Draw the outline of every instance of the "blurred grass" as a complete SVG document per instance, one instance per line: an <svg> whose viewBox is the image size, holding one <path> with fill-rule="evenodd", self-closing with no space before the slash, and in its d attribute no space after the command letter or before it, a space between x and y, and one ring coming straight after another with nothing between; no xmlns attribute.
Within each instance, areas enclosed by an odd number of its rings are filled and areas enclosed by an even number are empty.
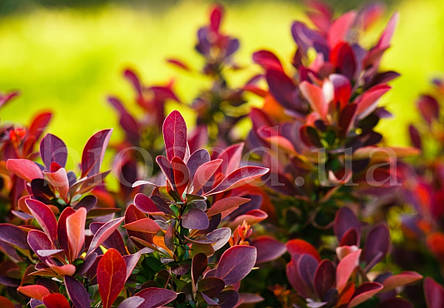
<svg viewBox="0 0 444 308"><path fill-rule="evenodd" d="M120 74L126 66L137 68L147 83L164 82L175 76L178 94L187 104L206 82L197 76L181 74L166 64L164 58L172 56L183 58L193 66L199 67L200 60L193 50L196 29L207 21L208 2L190 1L181 2L167 10L161 12L145 8L140 10L110 4L88 9L37 9L30 13L5 16L0 19L0 91L19 89L23 94L0 112L0 120L27 123L32 115L43 108L53 110L55 114L50 131L65 140L69 148L79 151L92 133L102 128L117 127L115 114L105 101L107 94L116 94L131 103L133 91ZM392 44L383 61L384 68L400 71L403 77L392 83L393 89L383 99L383 103L396 117L379 126L386 136L389 143L401 145L406 143L405 129L407 122L416 119L414 101L418 93L427 90L430 78L444 70L444 2L440 0L413 0L398 3L395 9L401 12L401 19ZM282 59L288 59L294 50L294 44L289 31L292 20L302 18L303 10L290 2L262 2L256 1L229 5L224 26L227 32L238 36L242 42L237 62L243 65L251 65L251 53L260 48L274 49ZM236 74L235 81L241 84L251 74L251 70ZM120 133L117 128L112 139L118 140ZM382 24L375 29L376 35L382 28Z"/></svg>

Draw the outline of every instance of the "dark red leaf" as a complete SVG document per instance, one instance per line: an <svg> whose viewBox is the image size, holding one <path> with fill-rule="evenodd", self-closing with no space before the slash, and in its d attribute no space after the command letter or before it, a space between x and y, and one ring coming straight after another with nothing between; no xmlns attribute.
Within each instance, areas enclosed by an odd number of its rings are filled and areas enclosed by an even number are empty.
<svg viewBox="0 0 444 308"><path fill-rule="evenodd" d="M338 70L342 75L346 76L349 80L353 80L358 68L358 66L355 54L353 50L349 44L345 42L340 42L335 45L332 49L330 53L330 61Z"/></svg>
<svg viewBox="0 0 444 308"><path fill-rule="evenodd" d="M176 292L166 289L153 287L149 287L135 294L135 295L144 299L145 301L139 306L136 308L151 308L160 307L166 305L176 299L177 295Z"/></svg>
<svg viewBox="0 0 444 308"><path fill-rule="evenodd" d="M191 275L194 286L195 285L207 267L208 263L208 259L206 255L202 253L198 253L200 254L195 255L192 260Z"/></svg>
<svg viewBox="0 0 444 308"><path fill-rule="evenodd" d="M359 286L355 291L352 298L347 307L351 308L356 306L366 301L372 297L377 293L383 289L383 288L382 284L375 282L365 282Z"/></svg>
<svg viewBox="0 0 444 308"><path fill-rule="evenodd" d="M104 308L109 308L116 299L123 288L126 280L126 266L125 262L123 258L117 250L111 248L103 255L98 264L97 271L97 281L99 288L99 292L102 300L102 304Z"/></svg>
<svg viewBox="0 0 444 308"><path fill-rule="evenodd" d="M233 197L229 197L217 200L208 210L207 213L208 217L210 217L226 211L232 211L251 200L246 198L235 196L231 196Z"/></svg>
<svg viewBox="0 0 444 308"><path fill-rule="evenodd" d="M267 168L256 166L245 166L236 170L231 173L226 177L214 188L205 195L212 195L226 191L248 183L253 181L258 178L268 173L269 169Z"/></svg>
<svg viewBox="0 0 444 308"><path fill-rule="evenodd" d="M223 280L226 285L232 285L238 282L247 276L254 266L256 262L257 255L257 251L255 247L250 246L238 245L239 246L234 246L226 250L222 255L218 263L214 276Z"/></svg>
<svg viewBox="0 0 444 308"><path fill-rule="evenodd" d="M335 276L335 267L331 261L327 260L322 260L318 266L314 275L313 283L316 292L322 300L329 290L335 286L336 277Z"/></svg>
<svg viewBox="0 0 444 308"><path fill-rule="evenodd" d="M444 307L444 287L437 283L436 281L429 277L427 277L424 281L424 292L426 300L427 306L429 308L440 308Z"/></svg>
<svg viewBox="0 0 444 308"><path fill-rule="evenodd" d="M117 229L123 220L124 219L122 216L121 218L117 218L110 221L109 221L99 228L97 232L94 235L91 241L89 248L87 252L87 255L91 253L95 250Z"/></svg>
<svg viewBox="0 0 444 308"><path fill-rule="evenodd" d="M199 281L198 286L198 290L202 293L211 298L214 298L218 296L225 286L225 282L221 279L214 277L207 277Z"/></svg>
<svg viewBox="0 0 444 308"><path fill-rule="evenodd" d="M383 281L384 291L384 292L392 290L398 287L413 283L423 278L421 275L415 272L402 272L402 273L390 276Z"/></svg>
<svg viewBox="0 0 444 308"><path fill-rule="evenodd" d="M55 216L51 209L45 204L37 200L32 199L28 199L24 201L33 216L37 221L42 228L52 241L54 244L57 238L57 221Z"/></svg>
<svg viewBox="0 0 444 308"><path fill-rule="evenodd" d="M430 95L421 95L417 102L417 105L420 112L425 121L430 125L432 121L437 120L439 119L440 109L439 103L436 99L436 98Z"/></svg>
<svg viewBox="0 0 444 308"><path fill-rule="evenodd" d="M276 259L283 255L286 251L286 246L274 238L270 236L259 236L252 241L252 245L257 248L257 257L256 264L268 262Z"/></svg>
<svg viewBox="0 0 444 308"><path fill-rule="evenodd" d="M99 173L101 164L105 153L105 151L112 133L112 129L106 129L98 132L89 138L83 150L81 163L82 177L95 175Z"/></svg>

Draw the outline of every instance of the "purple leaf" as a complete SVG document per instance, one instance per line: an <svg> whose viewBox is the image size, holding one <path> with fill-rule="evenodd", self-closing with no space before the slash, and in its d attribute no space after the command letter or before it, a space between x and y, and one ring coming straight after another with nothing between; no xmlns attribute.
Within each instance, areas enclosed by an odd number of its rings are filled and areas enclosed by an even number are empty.
<svg viewBox="0 0 444 308"><path fill-rule="evenodd" d="M99 173L101 164L113 129L107 129L98 132L89 138L83 150L81 163L82 177L95 175Z"/></svg>
<svg viewBox="0 0 444 308"><path fill-rule="evenodd" d="M368 270L385 257L388 252L390 248L390 234L388 229L386 225L381 224L372 228L368 233L363 251L363 259L367 263L366 269Z"/></svg>
<svg viewBox="0 0 444 308"><path fill-rule="evenodd" d="M204 230L208 228L209 226L209 222L207 214L201 210L196 208L191 208L187 213L182 216L182 226L188 229Z"/></svg>
<svg viewBox="0 0 444 308"><path fill-rule="evenodd" d="M66 162L67 158L67 149L65 143L61 139L56 136L52 134L47 134L42 140L40 144L40 154L43 162L49 171L52 162L56 163L62 167L65 167Z"/></svg>
<svg viewBox="0 0 444 308"><path fill-rule="evenodd" d="M69 276L64 276L64 281L68 295L72 302L74 307L77 308L89 308L90 306L90 300L89 295L87 291L84 287L82 283L79 282L73 278Z"/></svg>
<svg viewBox="0 0 444 308"><path fill-rule="evenodd" d="M339 241L341 240L344 235L348 230L353 228L357 230L361 230L360 229L361 224L356 216L352 210L346 207L342 207L337 211L334 222L333 229L334 227L334 232Z"/></svg>
<svg viewBox="0 0 444 308"><path fill-rule="evenodd" d="M140 307L143 302L144 304L144 298L137 296L133 296L126 299L119 304L118 308L136 308Z"/></svg>
<svg viewBox="0 0 444 308"><path fill-rule="evenodd" d="M22 249L28 249L27 239L27 235L25 231L14 225L5 223L0 223L0 240L4 242Z"/></svg>
<svg viewBox="0 0 444 308"><path fill-rule="evenodd" d="M187 162L187 166L189 171L190 179L194 179L193 178L197 169L203 164L210 161L210 156L207 150L203 149L199 149L194 152L190 155L190 157Z"/></svg>
<svg viewBox="0 0 444 308"><path fill-rule="evenodd" d="M315 290L318 295L322 300L324 297L330 289L334 287L335 283L335 267L330 260L323 260L318 266L314 275L313 281Z"/></svg>
<svg viewBox="0 0 444 308"><path fill-rule="evenodd" d="M181 114L176 109L167 116L163 124L162 129L167 157L170 161L176 156L183 160L185 156L187 145L187 129L186 124Z"/></svg>
<svg viewBox="0 0 444 308"><path fill-rule="evenodd" d="M226 285L232 285L238 282L247 276L254 266L256 262L257 255L257 251L255 247L250 246L238 245L239 246L234 246L226 250L222 255L218 263L214 276L218 278L223 279Z"/></svg>

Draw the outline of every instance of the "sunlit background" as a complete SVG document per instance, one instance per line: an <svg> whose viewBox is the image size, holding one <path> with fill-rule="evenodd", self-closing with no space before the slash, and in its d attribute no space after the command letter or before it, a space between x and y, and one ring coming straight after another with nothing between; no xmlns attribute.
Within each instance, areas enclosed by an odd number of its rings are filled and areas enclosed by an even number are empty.
<svg viewBox="0 0 444 308"><path fill-rule="evenodd" d="M206 22L210 1L136 1L0 0L0 91L20 90L22 95L0 111L0 120L27 123L36 111L48 108L56 113L49 130L64 139L70 148L80 149L91 134L99 129L117 126L117 117L106 101L107 94L115 94L129 102L132 98L132 89L122 77L122 70L128 66L136 69L147 83L163 83L174 77L178 94L184 103L188 103L207 82L203 78L192 74L184 74L166 64L165 59L172 56L184 59L191 65L198 67L201 60L193 50L197 28ZM444 0L402 0L385 2L387 11L382 23L376 25L365 41L370 43L374 41L392 12L399 11L401 18L390 49L384 57L383 67L401 72L402 77L392 83L393 89L383 99L383 103L396 116L379 126L387 137L387 142L396 145L406 144L406 124L417 117L414 102L418 94L427 90L430 78L444 72ZM251 53L260 48L273 49L282 59L289 59L294 50L295 46L290 34L290 24L297 19L303 19L304 10L300 1L225 1L227 15L223 27L229 33L240 38L241 48L236 61L247 69L234 75L233 85L241 86L258 68L252 65ZM360 8L364 1L329 1L339 12L352 8ZM115 131L114 140L119 139L119 132Z"/></svg>

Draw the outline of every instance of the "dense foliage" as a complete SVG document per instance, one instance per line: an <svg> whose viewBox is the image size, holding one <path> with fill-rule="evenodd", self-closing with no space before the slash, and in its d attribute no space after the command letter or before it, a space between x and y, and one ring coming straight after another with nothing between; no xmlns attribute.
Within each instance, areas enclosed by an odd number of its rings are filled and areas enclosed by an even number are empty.
<svg viewBox="0 0 444 308"><path fill-rule="evenodd" d="M35 116L28 127L4 123L0 128L1 221L0 226L0 301L2 308L29 305L33 307L223 307L253 306L262 307L421 307L438 308L444 305L443 269L444 261L444 194L443 131L440 101L444 95L444 81L434 80L435 93L425 94L418 99L418 109L424 121L408 127L413 147L397 148L385 144L382 133L375 131L378 122L392 115L377 102L390 89L389 82L400 75L395 72L380 70L380 60L390 44L398 18L398 14L392 16L376 43L364 47L359 39L383 13L381 7L374 5L336 17L330 8L319 2L310 2L308 16L313 26L295 21L290 30L296 47L293 57L285 62L269 50L260 50L251 55L260 72L243 84L234 86L230 78L232 73L243 68L234 61L240 41L222 30L224 11L221 6L212 7L208 24L198 29L196 50L203 58L203 68L193 69L183 59L169 58L168 63L187 73L199 74L210 80L210 87L202 89L189 105L175 94L173 81L160 85L145 85L134 69L126 69L123 76L133 85L135 106L129 106L114 95L107 99L117 112L124 139L111 145L113 175L120 183L112 190L104 181L111 173L100 169L113 130L101 130L88 139L74 171L67 170L68 150L63 140L45 131L52 117L49 111ZM194 111L196 121L191 130L179 111L166 112L171 101ZM18 92L0 95L0 107L12 100ZM248 100L257 95L263 103L261 107L252 107ZM252 124L246 135L240 126L246 122Z"/></svg>

